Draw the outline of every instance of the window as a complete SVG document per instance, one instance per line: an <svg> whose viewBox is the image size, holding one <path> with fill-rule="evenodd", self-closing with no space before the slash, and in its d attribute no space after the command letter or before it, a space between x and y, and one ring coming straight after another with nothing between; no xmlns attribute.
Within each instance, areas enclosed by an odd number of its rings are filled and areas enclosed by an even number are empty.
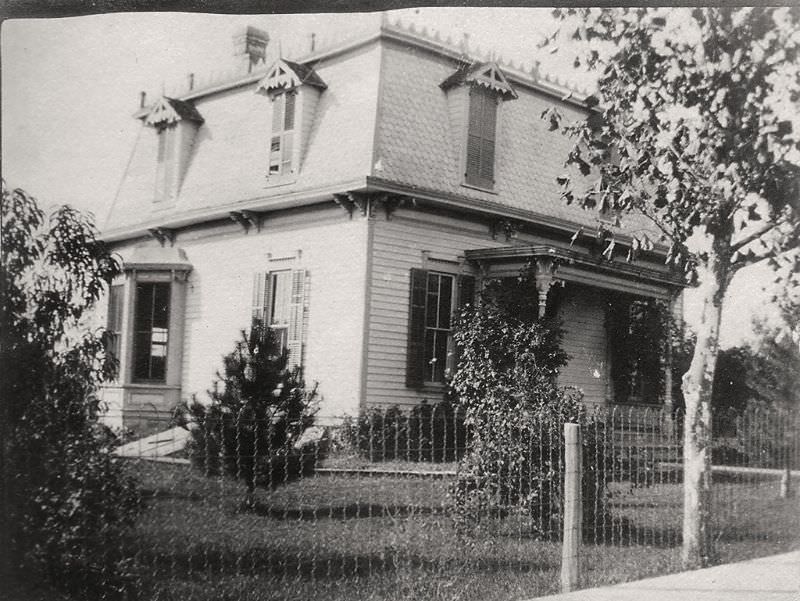
<svg viewBox="0 0 800 601"><path fill-rule="evenodd" d="M106 335L106 353L118 361L120 360L122 325L122 317L124 285L114 285L110 287L108 305Z"/></svg>
<svg viewBox="0 0 800 601"><path fill-rule="evenodd" d="M277 337L281 352L286 351L289 357L288 363L291 368L302 365L302 358L306 304L305 294L307 273L303 270L282 270L255 274L252 317L254 323L266 324Z"/></svg>
<svg viewBox="0 0 800 601"><path fill-rule="evenodd" d="M166 282L156 283L137 283L134 311L134 344L133 381L165 382L169 331L170 283Z"/></svg>
<svg viewBox="0 0 800 601"><path fill-rule="evenodd" d="M465 179L466 184L491 190L494 186L494 172L495 144L498 98L496 94L481 86L473 86L470 90Z"/></svg>
<svg viewBox="0 0 800 601"><path fill-rule="evenodd" d="M448 350L449 346L453 296L453 276L435 273L428 273L427 280L425 339L425 362L426 366L425 381L440 383L444 382L445 371L448 363Z"/></svg>
<svg viewBox="0 0 800 601"><path fill-rule="evenodd" d="M455 363L453 359L454 351L451 333L452 317L455 309L471 301L474 295L474 278L467 275L459 276L420 269L411 269L410 315L406 381L408 387L420 387L426 384L442 384L446 381L447 370L453 368Z"/></svg>
<svg viewBox="0 0 800 601"><path fill-rule="evenodd" d="M270 141L269 164L269 175L285 175L292 172L292 159L294 143L294 130L296 95L295 91L287 91L274 97L273 104L273 110L272 133Z"/></svg>
<svg viewBox="0 0 800 601"><path fill-rule="evenodd" d="M159 128L158 135L157 171L156 180L156 187L155 202L164 201L170 195L170 187L172 183L176 166L175 162L175 149L176 125Z"/></svg>

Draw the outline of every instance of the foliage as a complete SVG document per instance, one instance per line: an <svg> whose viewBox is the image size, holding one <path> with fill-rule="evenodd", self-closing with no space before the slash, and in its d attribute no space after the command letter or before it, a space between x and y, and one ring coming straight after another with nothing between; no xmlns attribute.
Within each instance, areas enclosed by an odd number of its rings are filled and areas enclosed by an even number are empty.
<svg viewBox="0 0 800 601"><path fill-rule="evenodd" d="M257 486L275 487L313 469L317 449L300 445L305 430L313 423L316 411L317 387L306 391L300 368L287 369L288 354L280 349L280 344L272 330L255 321L249 333L242 331L240 340L236 342L234 350L223 358L223 372L218 374L209 393L211 404L203 404L195 400L178 408L182 423L191 430L192 436L189 448L194 465L211 475L222 473L242 480L251 494Z"/></svg>
<svg viewBox="0 0 800 601"><path fill-rule="evenodd" d="M352 445L370 461L388 461L398 459L408 461L445 462L459 459L465 451L468 434L464 419L464 413L446 398L439 403L431 404L424 402L414 407L407 413L397 406L386 408L375 407L362 413L355 421L346 428L346 435Z"/></svg>
<svg viewBox="0 0 800 601"><path fill-rule="evenodd" d="M575 63L597 74L597 94L585 99L590 118L566 125L556 108L544 112L552 127L574 137L575 145L565 161L595 182L579 191L568 173L558 178L564 200L618 215L634 212L649 218L656 235L644 230L634 232L628 253L630 261L662 241L669 245L665 261L703 284L703 310L692 361L683 379L685 415L684 473L688 499L684 525L684 563L687 568L702 566L713 554L709 522L711 511L709 452L711 445L710 404L719 344L719 328L726 291L734 274L745 266L765 261L795 283L800 269L800 253L794 252L800 240L800 141L794 124L800 111L800 12L795 8L686 8L560 9L556 12L578 52ZM605 254L610 255L617 241L611 233ZM567 37L558 33L544 43ZM690 237L697 248L689 249Z"/></svg>
<svg viewBox="0 0 800 601"><path fill-rule="evenodd" d="M561 331L551 319L534 320L537 309L531 302L537 296L529 294L532 281L531 273L525 273L517 279L488 285L478 307L468 307L457 320L454 336L460 352L460 360L451 384L472 435L471 450L460 465L458 480L452 491L459 525L467 529L475 527L488 512L516 508L532 518L532 529L540 534L549 533L559 520L563 474L563 423L568 422L587 423L579 392L557 387L556 380L559 368L566 364L568 357L560 347ZM587 519L601 515L605 486L603 467L605 463L595 453L604 446L588 435L599 430L588 429L584 441L584 499Z"/></svg>
<svg viewBox="0 0 800 601"><path fill-rule="evenodd" d="M96 395L98 383L113 376L116 365L105 355L102 335L86 332L82 320L121 269L97 236L91 220L68 206L57 208L48 221L34 199L20 189L8 190L3 182L2 197L2 344L0 360L4 373L0 385L2 403L3 515L3 547L19 574L39 573L61 588L88 598L111 598L124 592L127 567L115 552L120 537L133 522L139 505L134 483L111 452L117 441L97 420L101 404Z"/></svg>

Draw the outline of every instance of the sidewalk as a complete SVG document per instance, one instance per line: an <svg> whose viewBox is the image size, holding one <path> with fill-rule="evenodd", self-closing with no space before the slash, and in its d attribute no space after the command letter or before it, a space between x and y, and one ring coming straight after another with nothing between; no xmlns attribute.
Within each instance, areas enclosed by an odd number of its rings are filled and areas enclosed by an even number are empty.
<svg viewBox="0 0 800 601"><path fill-rule="evenodd" d="M643 580L613 586L576 591L572 593L536 598L549 601L785 601L800 601L800 550L779 555Z"/></svg>

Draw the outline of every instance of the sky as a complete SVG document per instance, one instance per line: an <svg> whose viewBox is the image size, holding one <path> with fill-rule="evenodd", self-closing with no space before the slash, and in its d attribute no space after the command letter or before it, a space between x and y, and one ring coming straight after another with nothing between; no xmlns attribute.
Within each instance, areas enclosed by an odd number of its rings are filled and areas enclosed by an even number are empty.
<svg viewBox="0 0 800 601"><path fill-rule="evenodd" d="M284 15L222 15L175 13L117 13L56 19L16 19L3 21L0 35L2 58L2 175L9 186L24 188L47 207L66 203L95 214L98 223L103 223L142 125L132 115L139 105L140 91L147 91L149 101L195 72L197 79L232 67L233 34L244 26L252 25L268 31L272 49L279 45L284 56L292 58L309 52L312 32L316 35L317 48L376 28L380 18L376 13ZM529 65L537 59L544 70L566 76L570 59L536 49L538 41L555 27L547 8L427 8L389 11L390 18L410 22L459 41L467 31L471 48L495 51L499 56ZM772 280L765 269L747 268L731 284L720 340L723 347L739 344L750 337L752 316L771 316L770 292L761 289ZM686 296L686 319L691 326L699 316L698 293L690 290Z"/></svg>

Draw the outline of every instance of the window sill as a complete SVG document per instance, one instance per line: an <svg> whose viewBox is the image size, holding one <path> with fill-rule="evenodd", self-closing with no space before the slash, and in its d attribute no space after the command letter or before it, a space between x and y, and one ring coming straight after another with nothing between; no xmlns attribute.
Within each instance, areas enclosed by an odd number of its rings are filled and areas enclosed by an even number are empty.
<svg viewBox="0 0 800 601"><path fill-rule="evenodd" d="M293 184L297 182L297 175L293 173L289 175L281 175L273 176L269 175L265 176L265 187L270 188L289 185Z"/></svg>
<svg viewBox="0 0 800 601"><path fill-rule="evenodd" d="M462 187L483 192L494 195L498 195L499 194L496 190L462 182L461 185Z"/></svg>
<svg viewBox="0 0 800 601"><path fill-rule="evenodd" d="M129 383L117 385L119 387L129 389L147 389L170 390L180 390L182 386L176 385L169 385L164 383L154 382L136 382L134 383Z"/></svg>

